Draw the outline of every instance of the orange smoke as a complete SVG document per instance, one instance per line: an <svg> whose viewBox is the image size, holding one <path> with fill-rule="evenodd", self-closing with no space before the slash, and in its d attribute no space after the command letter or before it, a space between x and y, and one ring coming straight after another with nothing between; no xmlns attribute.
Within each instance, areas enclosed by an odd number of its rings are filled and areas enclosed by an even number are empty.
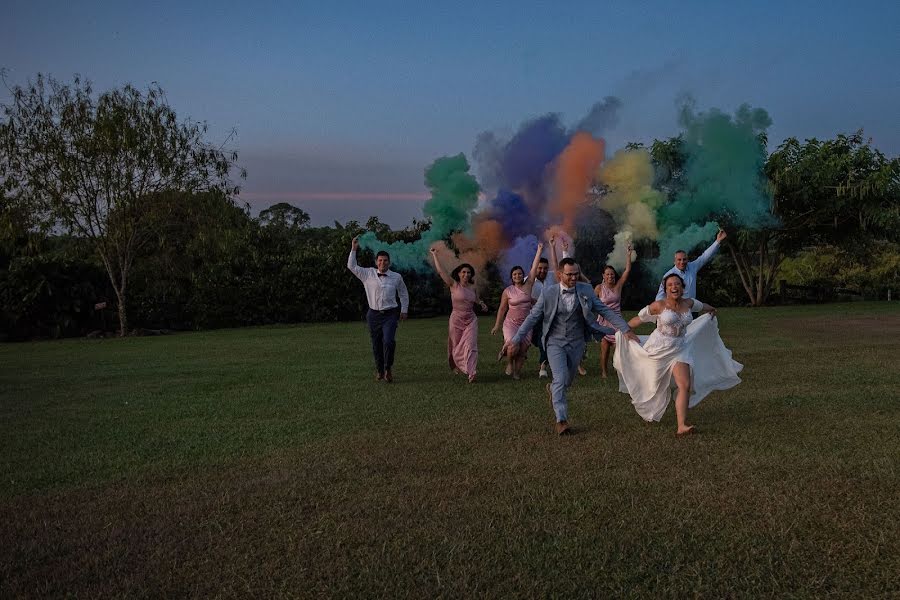
<svg viewBox="0 0 900 600"><path fill-rule="evenodd" d="M563 218L562 228L571 235L574 231L574 223L580 208L585 204L587 193L603 160L605 148L604 141L596 138L585 132L579 132L574 135L559 157L555 177L555 195L550 205L551 210Z"/></svg>
<svg viewBox="0 0 900 600"><path fill-rule="evenodd" d="M478 273L482 273L488 262L496 260L508 244L503 233L502 224L490 218L473 223L473 233L471 237L462 233L457 233L452 236L453 245L457 248L459 255L458 262L466 262L471 264ZM486 282L485 278L476 278L476 286L480 287Z"/></svg>

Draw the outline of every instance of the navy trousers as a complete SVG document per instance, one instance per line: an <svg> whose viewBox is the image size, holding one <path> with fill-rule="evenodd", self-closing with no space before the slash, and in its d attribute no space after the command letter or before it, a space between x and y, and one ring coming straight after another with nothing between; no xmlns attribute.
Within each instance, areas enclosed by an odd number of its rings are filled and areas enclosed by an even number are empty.
<svg viewBox="0 0 900 600"><path fill-rule="evenodd" d="M396 346L395 337L400 315L400 307L381 311L369 309L367 316L367 323L369 328L372 345L372 349L377 372L382 374L387 370L392 369Z"/></svg>
<svg viewBox="0 0 900 600"><path fill-rule="evenodd" d="M539 365L548 361L547 353L541 341L541 338L543 334L543 319L539 319L535 324L532 330L532 335L531 340L533 345L539 349Z"/></svg>

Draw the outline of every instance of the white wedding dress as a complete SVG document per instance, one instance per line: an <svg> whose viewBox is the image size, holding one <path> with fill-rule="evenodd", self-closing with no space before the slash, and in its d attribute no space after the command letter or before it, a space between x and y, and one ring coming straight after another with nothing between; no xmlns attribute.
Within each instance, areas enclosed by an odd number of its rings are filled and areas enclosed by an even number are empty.
<svg viewBox="0 0 900 600"><path fill-rule="evenodd" d="M617 332L613 364L618 373L620 392L628 393L638 414L647 421L660 421L676 388L672 371L676 362L683 362L690 366L692 378L689 407L694 407L713 390L724 390L735 386L742 380L737 376L744 366L733 360L731 351L726 348L719 335L717 321L706 313L694 321L691 312L679 313L667 308L658 315L650 315L648 306L638 314L643 322L657 322L657 327L650 336L641 336L641 345L625 339L621 332ZM702 310L702 304L695 300L694 311Z"/></svg>

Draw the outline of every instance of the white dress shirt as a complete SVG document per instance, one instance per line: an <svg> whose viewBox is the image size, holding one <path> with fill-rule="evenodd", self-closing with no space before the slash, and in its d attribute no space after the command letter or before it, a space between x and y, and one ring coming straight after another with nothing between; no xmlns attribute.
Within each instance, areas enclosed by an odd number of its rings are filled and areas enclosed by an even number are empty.
<svg viewBox="0 0 900 600"><path fill-rule="evenodd" d="M406 314L408 310L409 300L408 290L400 274L389 270L384 274L379 274L376 268L371 267L365 268L358 266L355 251L351 251L348 258L347 267L358 278L363 282L369 307L373 310L382 311L397 307L397 298L399 294L401 313Z"/></svg>
<svg viewBox="0 0 900 600"><path fill-rule="evenodd" d="M688 263L683 271L674 266L664 274L663 279L673 273L679 275L684 281L684 288L683 297L688 298L696 298L696 292L697 276L699 271L716 253L720 245L718 241L714 241L710 247L698 258ZM667 294L661 281L655 300L663 300Z"/></svg>

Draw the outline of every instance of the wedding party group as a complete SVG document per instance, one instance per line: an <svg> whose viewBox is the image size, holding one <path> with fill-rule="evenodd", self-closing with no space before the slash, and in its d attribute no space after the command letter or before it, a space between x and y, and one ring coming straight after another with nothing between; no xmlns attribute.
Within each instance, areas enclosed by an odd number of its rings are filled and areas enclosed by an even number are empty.
<svg viewBox="0 0 900 600"><path fill-rule="evenodd" d="M543 257L544 245L539 242L529 271L518 265L509 270L512 283L503 290L492 334L502 332L504 340L499 358L506 361L506 375L520 380L528 350L534 345L539 353L539 377L552 377L544 388L555 418L555 433L566 436L575 432L569 424L567 390L584 371L582 364L589 341L599 341L601 377L607 377L610 353L619 382L619 391L628 394L637 413L646 421L660 421L674 395L677 437L695 434L699 431L687 422L687 412L714 390L726 390L740 383L741 364L735 361L719 335L715 308L695 298L698 271L716 254L727 233L720 230L711 246L692 262L682 249L674 253L674 266L663 275L656 297L627 322L621 314L621 293L632 269L632 246L627 247L625 267L621 275L611 266L604 267L602 281L593 288L563 241L563 257L557 261L555 237L549 240L550 259ZM407 318L410 297L401 274L391 270L389 253L377 251L374 267L360 267L357 262L358 239L354 237L346 266L364 285L369 308L366 316L375 364L375 380L392 383L398 322ZM447 286L453 304L448 327L447 353L449 369L475 383L478 364L478 323L475 306L487 313L488 308L477 292L474 266L462 262L448 273L434 247L430 251L433 268ZM633 330L644 323L656 323L650 336L637 336Z"/></svg>

